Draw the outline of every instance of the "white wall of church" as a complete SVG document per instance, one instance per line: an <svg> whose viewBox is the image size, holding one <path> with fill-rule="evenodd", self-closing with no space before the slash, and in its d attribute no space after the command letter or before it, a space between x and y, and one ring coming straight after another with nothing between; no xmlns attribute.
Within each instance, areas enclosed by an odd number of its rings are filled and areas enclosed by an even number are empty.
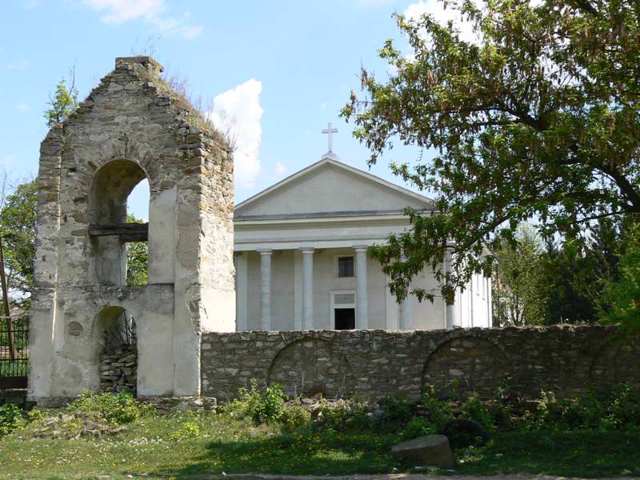
<svg viewBox="0 0 640 480"><path fill-rule="evenodd" d="M273 250L271 260L271 330L291 330L302 329L302 254L295 250ZM356 277L338 278L337 257L354 255L353 249L317 249L314 254L314 285L313 290L314 306L313 329L333 329L332 316L332 294L336 292L356 292ZM388 288L386 278L379 264L375 259L369 258L367 262L368 312L368 329L397 329L400 324L398 303ZM246 260L246 274L242 274L239 267L237 281L244 284L237 284L237 313L239 330L260 330L261 305L260 301L261 289L260 256L258 252L239 252ZM406 329L440 329L446 327L445 310L441 297L437 296L433 303L427 300L419 302L414 296L410 296L407 303L410 313L410 324ZM432 274L424 273L414 280L414 286L438 294L440 289ZM246 322L239 317L246 317Z"/></svg>
<svg viewBox="0 0 640 480"><path fill-rule="evenodd" d="M456 326L466 328L479 327L488 328L492 326L491 293L491 279L481 274L474 274L463 292L457 292L455 302L455 308Z"/></svg>

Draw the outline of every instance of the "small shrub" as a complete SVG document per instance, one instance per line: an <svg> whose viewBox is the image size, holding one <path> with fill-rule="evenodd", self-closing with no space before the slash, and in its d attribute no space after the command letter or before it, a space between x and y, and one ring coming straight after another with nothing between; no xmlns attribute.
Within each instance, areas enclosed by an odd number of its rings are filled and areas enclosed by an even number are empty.
<svg viewBox="0 0 640 480"><path fill-rule="evenodd" d="M69 412L74 414L100 418L113 425L121 425L133 422L139 418L153 412L153 407L139 402L129 392L121 392L116 394L106 393L84 393L76 400L71 403L67 408Z"/></svg>
<svg viewBox="0 0 640 480"><path fill-rule="evenodd" d="M286 405L279 419L284 431L289 432L306 428L311 424L311 413L301 405Z"/></svg>
<svg viewBox="0 0 640 480"><path fill-rule="evenodd" d="M606 425L615 429L636 429L640 428L640 390L634 389L628 385L620 385L611 392L607 415L604 419Z"/></svg>
<svg viewBox="0 0 640 480"><path fill-rule="evenodd" d="M382 415L380 419L382 423L394 425L404 425L412 419L415 414L415 410L414 405L409 402L406 398L399 396L388 396L379 401L379 406L382 411Z"/></svg>
<svg viewBox="0 0 640 480"><path fill-rule="evenodd" d="M406 440L411 439L430 434L436 433L436 430L432 423L431 423L426 419L422 417L413 417L407 424L401 433L401 437Z"/></svg>
<svg viewBox="0 0 640 480"><path fill-rule="evenodd" d="M454 418L453 412L450 403L439 399L436 394L435 389L430 385L425 391L421 399L421 404L425 411L427 418L436 431L442 431L446 424Z"/></svg>
<svg viewBox="0 0 640 480"><path fill-rule="evenodd" d="M358 430L366 430L371 428L373 422L370 416L369 408L366 403L355 400L340 400L336 402L328 402L323 399L317 411L316 425L320 427L337 431Z"/></svg>
<svg viewBox="0 0 640 480"><path fill-rule="evenodd" d="M491 413L485 403L478 399L478 397L472 395L465 400L461 407L461 416L465 419L474 421L481 425L483 428L489 431L494 429L494 419Z"/></svg>
<svg viewBox="0 0 640 480"><path fill-rule="evenodd" d="M15 404L8 403L4 405L0 406L0 437L1 437L10 433L21 427L25 423L23 410Z"/></svg>
<svg viewBox="0 0 640 480"><path fill-rule="evenodd" d="M272 424L279 422L285 408L286 396L281 386L276 384L268 386L263 391L257 387L257 383L253 380L249 389L241 389L239 398L228 405L226 411L232 414L237 413L241 416L249 417L257 424L265 423Z"/></svg>
<svg viewBox="0 0 640 480"><path fill-rule="evenodd" d="M171 440L178 441L195 438L201 434L201 427L199 423L194 420L185 420L180 426L178 430L170 434Z"/></svg>

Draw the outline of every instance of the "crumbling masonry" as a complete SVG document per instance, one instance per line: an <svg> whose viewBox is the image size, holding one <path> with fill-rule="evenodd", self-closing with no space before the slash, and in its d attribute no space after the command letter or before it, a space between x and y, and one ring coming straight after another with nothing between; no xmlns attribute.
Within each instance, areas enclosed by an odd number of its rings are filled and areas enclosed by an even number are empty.
<svg viewBox="0 0 640 480"><path fill-rule="evenodd" d="M44 402L72 397L86 390L97 390L100 383L99 363L104 342L102 332L126 312L136 320L138 361L137 390L139 397L200 395L200 353L202 333L234 331L235 311L233 276L233 164L228 145L187 102L161 79L162 66L149 57L117 58L115 70L106 76L64 125L53 127L41 145L35 277L31 326L31 368L28 392L31 400ZM148 285L140 287L126 287L126 242L147 240L149 248ZM149 225L126 224L126 198L135 186L146 177L150 187Z"/></svg>

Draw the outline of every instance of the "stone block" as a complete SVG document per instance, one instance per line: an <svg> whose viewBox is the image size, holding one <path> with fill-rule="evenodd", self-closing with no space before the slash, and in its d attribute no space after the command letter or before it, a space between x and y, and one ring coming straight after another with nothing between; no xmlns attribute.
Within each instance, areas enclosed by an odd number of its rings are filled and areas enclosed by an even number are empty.
<svg viewBox="0 0 640 480"><path fill-rule="evenodd" d="M394 457L402 461L411 463L415 465L429 466L433 466L441 468L452 468L455 464L453 453L450 447L448 438L445 435L427 435L398 444L392 447L391 452Z"/></svg>

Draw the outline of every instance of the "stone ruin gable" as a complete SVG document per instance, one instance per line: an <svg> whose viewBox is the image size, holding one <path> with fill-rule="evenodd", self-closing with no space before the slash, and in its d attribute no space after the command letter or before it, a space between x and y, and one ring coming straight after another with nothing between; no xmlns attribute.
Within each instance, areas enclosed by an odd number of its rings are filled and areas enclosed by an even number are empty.
<svg viewBox="0 0 640 480"><path fill-rule="evenodd" d="M443 396L475 393L482 398L493 399L500 387L528 398L538 398L542 389L553 391L560 396L571 396L588 390L606 388L614 384L626 383L640 387L640 338L623 334L613 327L589 326L554 326L542 327L490 329L465 329L403 332L382 330L212 333L202 336L202 374L203 394L223 400L234 398L240 388L247 388L254 379L261 385L279 383L289 395L322 393L330 397L354 396L375 399L399 394L415 400L430 384Z"/></svg>
<svg viewBox="0 0 640 480"><path fill-rule="evenodd" d="M115 306L139 312L136 320L142 336L146 331L149 338L140 337L138 389L141 395L191 395L200 393L199 355L201 331L230 331L234 329L235 299L233 288L233 163L229 145L187 101L161 78L162 67L150 57L116 58L116 65L64 124L52 128L41 145L35 274L32 322L30 396L33 400L73 396L97 383L95 323L99 321L99 306ZM88 233L91 225L121 222L126 196L140 179L147 177L150 187L149 230L149 284L134 295L121 279L123 256L118 237L94 238ZM161 290L158 300L165 302L161 314L145 307L154 303L152 293ZM66 332L71 321L82 326L82 334L71 338ZM156 356L160 363L152 372L145 369Z"/></svg>

